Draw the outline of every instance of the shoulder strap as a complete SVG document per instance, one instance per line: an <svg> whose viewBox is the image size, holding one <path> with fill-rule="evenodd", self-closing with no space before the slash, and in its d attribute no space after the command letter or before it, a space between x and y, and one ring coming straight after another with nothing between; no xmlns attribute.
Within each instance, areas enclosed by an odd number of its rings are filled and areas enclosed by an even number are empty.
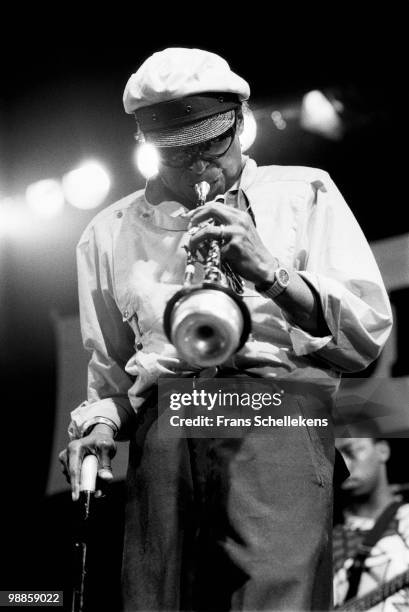
<svg viewBox="0 0 409 612"><path fill-rule="evenodd" d="M350 599L355 596L357 592L365 561L371 550L381 537L395 515L397 510L402 503L403 502L397 501L387 506L378 518L373 527L365 536L356 553L353 564L350 568L348 578L349 582L349 586L345 601Z"/></svg>

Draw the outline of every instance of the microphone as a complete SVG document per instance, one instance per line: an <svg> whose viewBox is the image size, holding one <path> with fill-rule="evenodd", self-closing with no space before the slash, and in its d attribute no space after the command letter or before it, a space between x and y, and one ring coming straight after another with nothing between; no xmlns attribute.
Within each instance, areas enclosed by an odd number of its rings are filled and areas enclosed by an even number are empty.
<svg viewBox="0 0 409 612"><path fill-rule="evenodd" d="M89 454L84 457L82 464L81 470L80 491L95 492L98 467L98 459L94 454Z"/></svg>

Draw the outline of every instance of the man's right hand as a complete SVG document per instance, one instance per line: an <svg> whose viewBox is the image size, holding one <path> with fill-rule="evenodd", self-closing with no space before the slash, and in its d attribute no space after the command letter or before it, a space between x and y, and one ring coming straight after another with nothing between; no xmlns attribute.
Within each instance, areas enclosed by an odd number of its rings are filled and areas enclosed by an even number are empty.
<svg viewBox="0 0 409 612"><path fill-rule="evenodd" d="M63 472L71 486L73 502L79 499L81 469L83 458L89 454L94 454L98 459L98 477L105 481L111 481L113 477L111 465L111 458L116 454L116 447L113 430L107 425L99 423L92 430L89 434L82 438L70 442L67 447L59 455L59 459L62 465Z"/></svg>

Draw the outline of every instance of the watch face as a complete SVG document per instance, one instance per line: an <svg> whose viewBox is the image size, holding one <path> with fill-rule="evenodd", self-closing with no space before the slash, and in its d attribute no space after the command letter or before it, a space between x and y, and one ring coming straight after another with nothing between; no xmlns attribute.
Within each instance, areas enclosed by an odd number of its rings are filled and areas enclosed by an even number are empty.
<svg viewBox="0 0 409 612"><path fill-rule="evenodd" d="M280 285L285 287L288 285L289 281L289 275L286 269L280 267L277 271L277 281L278 281Z"/></svg>

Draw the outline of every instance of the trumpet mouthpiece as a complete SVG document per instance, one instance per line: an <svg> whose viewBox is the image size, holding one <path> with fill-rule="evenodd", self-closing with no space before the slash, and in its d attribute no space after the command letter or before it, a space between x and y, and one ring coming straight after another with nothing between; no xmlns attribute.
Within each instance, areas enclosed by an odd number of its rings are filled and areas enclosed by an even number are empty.
<svg viewBox="0 0 409 612"><path fill-rule="evenodd" d="M199 200L203 202L205 201L208 194L210 190L210 186L208 182L206 181L202 181L200 182L195 184L194 188Z"/></svg>

